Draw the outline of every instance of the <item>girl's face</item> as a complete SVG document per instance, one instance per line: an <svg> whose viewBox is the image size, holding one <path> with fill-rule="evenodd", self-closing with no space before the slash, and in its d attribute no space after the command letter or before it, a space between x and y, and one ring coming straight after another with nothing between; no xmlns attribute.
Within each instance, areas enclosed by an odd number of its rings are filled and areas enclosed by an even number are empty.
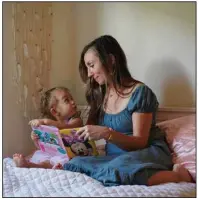
<svg viewBox="0 0 199 199"><path fill-rule="evenodd" d="M54 94L55 97L57 101L56 107L55 108L56 112L60 118L60 119L64 119L72 117L77 111L77 108L72 96L71 95L71 94L62 90L56 90Z"/></svg>
<svg viewBox="0 0 199 199"><path fill-rule="evenodd" d="M88 76L89 77L93 77L94 80L100 85L106 84L104 83L107 82L107 76L104 69L103 70L103 66L99 58L96 54L96 53L93 49L89 49L85 54L84 57L84 61L87 68Z"/></svg>

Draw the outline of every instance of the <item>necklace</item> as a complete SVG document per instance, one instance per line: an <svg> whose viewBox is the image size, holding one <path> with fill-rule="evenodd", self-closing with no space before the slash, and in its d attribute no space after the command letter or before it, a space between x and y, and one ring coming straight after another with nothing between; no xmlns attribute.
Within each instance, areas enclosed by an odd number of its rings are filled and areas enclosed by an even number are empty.
<svg viewBox="0 0 199 199"><path fill-rule="evenodd" d="M111 97L116 93L115 90L116 89L109 89L109 91L107 92L109 92L108 96Z"/></svg>
<svg viewBox="0 0 199 199"><path fill-rule="evenodd" d="M110 93L109 95L110 99L113 95L113 93Z"/></svg>
<svg viewBox="0 0 199 199"><path fill-rule="evenodd" d="M115 90L112 90L110 88L107 94L107 97L105 99L104 106L104 110L110 112L108 113L112 113L113 110L112 109L114 109L112 106L114 103L114 106L116 106L119 99L119 96ZM110 103L109 99L111 100L111 104ZM111 106L111 107L113 108L110 108L110 104Z"/></svg>

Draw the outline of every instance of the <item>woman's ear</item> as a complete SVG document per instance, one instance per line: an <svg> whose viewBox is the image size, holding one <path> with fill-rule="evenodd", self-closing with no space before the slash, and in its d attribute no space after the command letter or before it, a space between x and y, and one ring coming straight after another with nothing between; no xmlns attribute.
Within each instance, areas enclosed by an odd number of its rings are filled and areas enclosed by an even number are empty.
<svg viewBox="0 0 199 199"><path fill-rule="evenodd" d="M114 65L115 63L115 59L114 55L110 54L109 57L110 55L110 59L111 65Z"/></svg>
<svg viewBox="0 0 199 199"><path fill-rule="evenodd" d="M114 73L115 69L114 65L115 63L115 59L114 55L110 54L109 55L109 60L110 66L109 71L110 69L110 75L112 76Z"/></svg>

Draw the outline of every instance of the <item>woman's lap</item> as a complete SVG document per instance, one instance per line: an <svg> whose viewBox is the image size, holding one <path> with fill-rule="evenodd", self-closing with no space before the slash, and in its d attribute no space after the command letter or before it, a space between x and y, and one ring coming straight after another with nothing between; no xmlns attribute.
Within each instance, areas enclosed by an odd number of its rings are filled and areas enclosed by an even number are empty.
<svg viewBox="0 0 199 199"><path fill-rule="evenodd" d="M164 141L158 141L149 147L144 149L130 152L125 152L127 153L121 155L103 156L93 157L95 156L85 157L77 157L73 158L70 162L64 165L65 170L75 171L87 174L87 175L96 179L101 182L106 186L109 186L125 184L147 184L148 178L159 171L172 169L172 161L170 153L168 147Z"/></svg>

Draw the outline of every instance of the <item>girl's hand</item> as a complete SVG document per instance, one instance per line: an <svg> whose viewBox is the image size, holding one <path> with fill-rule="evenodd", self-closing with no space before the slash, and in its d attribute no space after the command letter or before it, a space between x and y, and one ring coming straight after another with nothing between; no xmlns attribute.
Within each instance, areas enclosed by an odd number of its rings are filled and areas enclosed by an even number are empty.
<svg viewBox="0 0 199 199"><path fill-rule="evenodd" d="M87 125L79 129L76 133L78 136L79 134L79 138L83 138L85 140L90 139L88 140L93 140L106 139L109 135L109 131L108 127L103 126L91 125Z"/></svg>
<svg viewBox="0 0 199 199"><path fill-rule="evenodd" d="M31 134L31 139L35 142L37 142L39 140L39 136L32 131Z"/></svg>
<svg viewBox="0 0 199 199"><path fill-rule="evenodd" d="M29 125L37 127L38 126L46 124L45 123L44 119L33 119L35 120L31 120L29 123Z"/></svg>

